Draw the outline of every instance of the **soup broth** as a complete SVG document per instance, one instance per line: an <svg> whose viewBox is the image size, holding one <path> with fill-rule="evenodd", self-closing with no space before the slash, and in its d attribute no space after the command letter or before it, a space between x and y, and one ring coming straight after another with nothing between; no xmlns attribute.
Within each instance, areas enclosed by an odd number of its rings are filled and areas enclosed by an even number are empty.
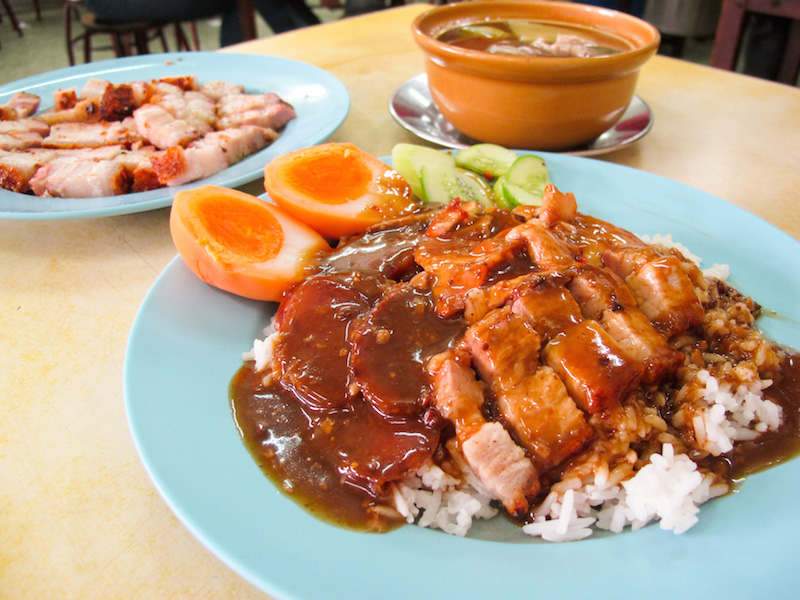
<svg viewBox="0 0 800 600"><path fill-rule="evenodd" d="M610 55L628 50L632 47L624 40L609 33L575 25L518 19L466 24L449 29L438 36L438 40L455 46L498 54L547 57L589 57Z"/></svg>

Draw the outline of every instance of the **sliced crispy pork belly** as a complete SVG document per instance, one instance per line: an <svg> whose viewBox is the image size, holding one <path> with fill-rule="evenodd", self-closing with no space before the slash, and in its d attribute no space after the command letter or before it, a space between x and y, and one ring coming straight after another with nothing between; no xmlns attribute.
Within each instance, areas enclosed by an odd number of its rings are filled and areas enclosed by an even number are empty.
<svg viewBox="0 0 800 600"><path fill-rule="evenodd" d="M203 138L192 143L189 147L202 147L216 145L221 148L229 164L234 164L269 145L278 137L277 133L271 130L256 126L246 125L236 129L229 129L207 133Z"/></svg>
<svg viewBox="0 0 800 600"><path fill-rule="evenodd" d="M290 121L297 116L292 106L273 93L259 94L242 94L230 95L222 97L218 104L219 129L225 129L239 127L243 125L254 125L279 131Z"/></svg>
<svg viewBox="0 0 800 600"><path fill-rule="evenodd" d="M100 121L100 96L88 99L81 99L71 108L63 110L51 110L43 112L36 117L51 126L62 123L92 123Z"/></svg>
<svg viewBox="0 0 800 600"><path fill-rule="evenodd" d="M150 160L161 184L169 186L175 186L211 176L226 168L228 164L224 153L221 147L214 145L197 148L183 148L179 146L175 146L153 156Z"/></svg>
<svg viewBox="0 0 800 600"><path fill-rule="evenodd" d="M13 120L26 118L32 115L38 110L41 99L36 95L26 92L16 92L7 102L0 107L0 120Z"/></svg>
<svg viewBox="0 0 800 600"><path fill-rule="evenodd" d="M42 146L48 148L96 148L115 145L128 145L140 140L133 118L128 118L120 122L78 123L61 123L51 126L49 135L42 141Z"/></svg>
<svg viewBox="0 0 800 600"><path fill-rule="evenodd" d="M217 101L226 96L244 94L244 85L229 83L222 80L215 80L203 83L199 87L200 92Z"/></svg>
<svg viewBox="0 0 800 600"><path fill-rule="evenodd" d="M56 152L51 150L37 150L28 152L8 152L0 155L0 187L16 192L26 192L30 190L29 182L38 169L56 156Z"/></svg>
<svg viewBox="0 0 800 600"><path fill-rule="evenodd" d="M665 254L650 246L641 246L609 250L602 253L602 259L608 268L622 278L631 290L640 309L663 335L669 338L699 324L703 318L704 310L693 284L677 257L672 254Z"/></svg>
<svg viewBox="0 0 800 600"><path fill-rule="evenodd" d="M102 160L98 161L86 160L76 157L69 159L65 158L56 160L52 160L40 168L30 181L30 186L36 195L41 196L64 197L102 197L123 194L129 192L129 177L124 165L115 161Z"/></svg>
<svg viewBox="0 0 800 600"><path fill-rule="evenodd" d="M108 86L112 85L109 81L96 78L90 78L84 85L79 94L79 99L97 98L102 96Z"/></svg>
<svg viewBox="0 0 800 600"><path fill-rule="evenodd" d="M123 146L119 145L112 145L93 148L85 148L63 149L56 150L55 160L79 158L85 160L111 160L119 156L123 150Z"/></svg>
<svg viewBox="0 0 800 600"><path fill-rule="evenodd" d="M49 132L49 127L47 124L36 118L24 118L12 121L0 121L0 134L7 134L17 132L31 132L36 133L40 136L46 136Z"/></svg>
<svg viewBox="0 0 800 600"><path fill-rule="evenodd" d="M540 338L524 318L511 312L509 306L494 311L468 329L464 337L464 345L469 349L473 363L482 380L488 384L503 417L515 435L516 439L534 458L534 463L539 471L543 472L557 465L580 450L593 435L593 431L587 424L582 413L569 395L565 386L552 369L539 364Z"/></svg>
<svg viewBox="0 0 800 600"><path fill-rule="evenodd" d="M174 86L185 92L198 90L198 83L195 75L181 75L179 76L163 77L156 80L153 83L157 85L164 84Z"/></svg>
<svg viewBox="0 0 800 600"><path fill-rule="evenodd" d="M132 86L125 84L119 85L108 85L101 96L99 108L100 108L100 119L107 121L119 121L132 115L133 111L139 106Z"/></svg>
<svg viewBox="0 0 800 600"><path fill-rule="evenodd" d="M610 271L589 265L583 265L579 272L570 282L569 289L578 302L585 317L598 321L630 357L641 362L644 368L643 380L647 383L657 383L673 375L683 361L683 354L671 347L660 333L655 329L642 311L637 307L635 298L625 283Z"/></svg>
<svg viewBox="0 0 800 600"><path fill-rule="evenodd" d="M54 110L59 111L74 108L78 102L77 89L74 87L63 89L59 89L53 93Z"/></svg>
<svg viewBox="0 0 800 600"><path fill-rule="evenodd" d="M174 146L184 146L201 136L201 132L182 119L176 119L174 115L161 106L154 104L147 104L134 111L133 116L139 135L148 140L157 148L165 150Z"/></svg>
<svg viewBox="0 0 800 600"><path fill-rule="evenodd" d="M131 192L139 192L154 189L161 187L157 174L150 159L157 154L157 149L153 146L145 146L134 150L121 150L116 159L123 165L130 175L131 181Z"/></svg>
<svg viewBox="0 0 800 600"><path fill-rule="evenodd" d="M49 127L47 124L36 118L21 118L23 119L8 120L0 121L0 150L8 151L17 150L25 150L29 148L39 147L44 136L48 135Z"/></svg>
<svg viewBox="0 0 800 600"><path fill-rule="evenodd" d="M533 463L513 440L508 432L499 422L487 422L480 411L484 400L482 387L469 365L469 356L454 350L449 350L431 359L428 367L433 379L435 405L440 414L454 425L458 443L465 460L488 490L501 501L510 514L524 513L529 507L529 498L534 496L539 490L538 474Z"/></svg>
<svg viewBox="0 0 800 600"><path fill-rule="evenodd" d="M172 115L177 120L184 121L202 134L207 133L214 130L217 118L215 101L202 93L194 91L184 92L177 90L173 93L155 96L151 98L151 103L161 107Z"/></svg>

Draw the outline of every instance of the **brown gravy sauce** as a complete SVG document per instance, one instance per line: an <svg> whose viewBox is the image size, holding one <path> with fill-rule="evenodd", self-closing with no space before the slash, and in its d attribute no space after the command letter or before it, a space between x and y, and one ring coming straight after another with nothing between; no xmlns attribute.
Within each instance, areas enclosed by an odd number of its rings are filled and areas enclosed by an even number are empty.
<svg viewBox="0 0 800 600"><path fill-rule="evenodd" d="M349 529L384 532L402 524L387 506L392 506L390 481L400 474L412 472L436 453L445 425L435 411L417 412L405 405L404 397L427 391L424 366L431 355L442 350L467 327L460 319L441 319L432 314L429 300L404 287L398 295L381 301L385 304L367 322L354 320L345 327L360 327L366 370L379 374L372 382L377 396L385 395L387 377L401 376L403 385L389 387L393 402L385 405L358 394L354 398L311 405L297 392L263 379L264 373L254 373L253 363L246 363L233 378L229 388L232 412L245 444L265 475L284 493L316 517ZM370 233L336 254L318 280L319 287L309 286L302 294L321 309L313 321L299 320L300 339L322 344L327 339L319 333L341 325L343 307L353 304L352 297L342 294L321 303L312 294L327 295L343 271L369 273L351 289L370 297L383 278L407 277L405 272L429 222L421 220L413 226ZM738 443L725 457L704 459L700 462L736 485L744 477L800 455L800 354L788 348L781 379L765 390L765 396L783 407L783 423L778 431L765 433L755 441ZM352 383L346 380L339 347L331 346L321 352L317 346L306 351L331 357L309 369L301 352L295 378L301 388L314 389L329 396L331 378L337 380L338 395ZM623 239L631 234L589 217L581 217L571 235L579 237ZM378 335L383 327L402 332L399 345L374 343L369 336ZM585 259L592 261L602 245L584 244ZM282 304L278 318L292 319L292 309ZM409 319L408 303L419 307L418 316ZM510 225L504 222L494 224L502 229Z"/></svg>

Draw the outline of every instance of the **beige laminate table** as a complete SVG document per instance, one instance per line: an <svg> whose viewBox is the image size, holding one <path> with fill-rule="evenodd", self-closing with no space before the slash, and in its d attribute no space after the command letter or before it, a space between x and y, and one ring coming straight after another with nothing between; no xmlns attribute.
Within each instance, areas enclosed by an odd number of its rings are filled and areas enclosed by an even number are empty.
<svg viewBox="0 0 800 600"><path fill-rule="evenodd" d="M175 255L168 231L168 208L140 214L94 219L58 221L0 221L0 598L103 598L261 598L265 596L222 564L181 525L156 492L138 458L128 430L123 403L122 378L126 340L137 309L157 275ZM752 212L800 240L800 90L658 56L645 66L637 90L655 112L655 126L639 143L599 158L665 176L704 190ZM242 44L229 51L281 56L308 62L330 71L346 85L353 101L350 114L331 140L352 142L377 155L387 155L396 142L417 140L394 122L387 109L388 98L400 84L423 70L422 59L409 33L410 21L426 7L417 4ZM258 182L247 187L258 193Z"/></svg>

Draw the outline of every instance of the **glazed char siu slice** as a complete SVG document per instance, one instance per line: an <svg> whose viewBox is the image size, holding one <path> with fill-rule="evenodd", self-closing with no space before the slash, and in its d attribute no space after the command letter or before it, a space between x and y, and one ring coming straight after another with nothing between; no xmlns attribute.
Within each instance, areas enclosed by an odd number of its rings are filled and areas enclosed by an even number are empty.
<svg viewBox="0 0 800 600"><path fill-rule="evenodd" d="M650 246L639 246L604 251L601 255L606 266L624 280L632 292L640 309L660 332L668 339L700 323L704 314L704 310L691 281L677 257L672 254L665 254Z"/></svg>
<svg viewBox="0 0 800 600"><path fill-rule="evenodd" d="M558 222L552 225L548 231L571 248L580 250L580 261L589 263L600 267L604 266L601 256L605 250L619 248L623 246L642 246L643 242L632 233L605 221L584 214L578 213L570 223Z"/></svg>
<svg viewBox="0 0 800 600"><path fill-rule="evenodd" d="M584 317L598 321L629 356L642 363L644 370L643 379L644 383L658 383L674 375L677 369L683 362L684 354L672 348L637 306L636 301L628 287L612 272L588 264L582 266L577 275L570 280L569 289L578 302Z"/></svg>
<svg viewBox="0 0 800 600"><path fill-rule="evenodd" d="M552 367L564 382L570 394L585 412L596 413L619 405L626 396L639 384L644 368L629 357L599 324L589 319L561 333L550 340L543 350L543 362Z"/></svg>
<svg viewBox="0 0 800 600"><path fill-rule="evenodd" d="M464 329L463 321L457 318L441 319L435 314L432 296L427 289L418 289L411 283L395 285L375 306L354 323L350 339L352 344L349 365L353 380L378 412L388 416L420 414L429 401L431 390L425 367L430 357L441 352L448 347L456 336L460 336Z"/></svg>
<svg viewBox="0 0 800 600"><path fill-rule="evenodd" d="M509 306L496 310L468 329L464 337L464 344L471 354L473 363L482 380L489 386L501 415L510 428L519 444L530 453L539 472L545 472L580 450L593 435L593 431L586 423L583 414L569 395L563 383L551 368L539 364L540 338L524 318L511 312Z"/></svg>
<svg viewBox="0 0 800 600"><path fill-rule="evenodd" d="M559 334L572 327L584 321L580 308L566 289L566 278L556 276L545 278L531 279L516 289L512 300L514 312L524 315L546 343Z"/></svg>
<svg viewBox="0 0 800 600"><path fill-rule="evenodd" d="M549 228L557 223L564 222L568 223L574 220L577 214L577 202L573 194L560 192L553 184L547 184L544 189L541 206L520 205L514 209L513 213L520 216L527 221L534 220L544 227Z"/></svg>
<svg viewBox="0 0 800 600"><path fill-rule="evenodd" d="M366 311L380 296L383 290L377 281L358 275L331 274L310 277L297 286L281 304L276 315L276 328L280 332L274 354L281 385L293 393L302 402L312 408L328 410L347 407L358 390L349 377L348 356L350 351L349 332L353 319Z"/></svg>
<svg viewBox="0 0 800 600"><path fill-rule="evenodd" d="M458 443L465 460L492 495L500 500L509 513L518 514L527 511L530 498L538 492L540 486L536 469L521 447L515 443L506 429L499 422L488 422L483 416L481 410L484 401L483 390L472 369L469 365L470 359L468 353L449 350L434 357L429 363L428 368L433 380L435 405L439 413L454 425Z"/></svg>
<svg viewBox="0 0 800 600"><path fill-rule="evenodd" d="M514 228L507 233L506 240L524 242L527 250L529 259L542 270L564 270L575 264L575 259L569 247L562 241L557 238L538 222L534 221L529 221Z"/></svg>
<svg viewBox="0 0 800 600"><path fill-rule="evenodd" d="M583 318L580 308L564 286L556 280L545 280L538 285L532 286L513 301L512 311L524 316L546 343L542 352L542 362L553 369L565 384L570 395L581 409L589 413L595 413L619 404L625 396L637 386L643 373L643 366L629 357L597 322Z"/></svg>
<svg viewBox="0 0 800 600"><path fill-rule="evenodd" d="M437 304L437 313L443 317L449 317L465 310L465 295L471 290L492 282L496 277L513 277L515 268L530 270L529 262L518 259L523 245L515 240L507 240L503 232L519 223L508 212L484 211L483 207L474 203L463 204L455 200L435 218L426 234L428 240L423 240L415 254L415 260L425 271L435 276L436 280L433 291Z"/></svg>
<svg viewBox="0 0 800 600"><path fill-rule="evenodd" d="M568 280L557 271L536 271L525 275L501 280L487 286L470 290L465 297L464 318L470 324L477 322L492 310L509 302L523 293L532 286L542 285L548 279L557 280L563 283Z"/></svg>

